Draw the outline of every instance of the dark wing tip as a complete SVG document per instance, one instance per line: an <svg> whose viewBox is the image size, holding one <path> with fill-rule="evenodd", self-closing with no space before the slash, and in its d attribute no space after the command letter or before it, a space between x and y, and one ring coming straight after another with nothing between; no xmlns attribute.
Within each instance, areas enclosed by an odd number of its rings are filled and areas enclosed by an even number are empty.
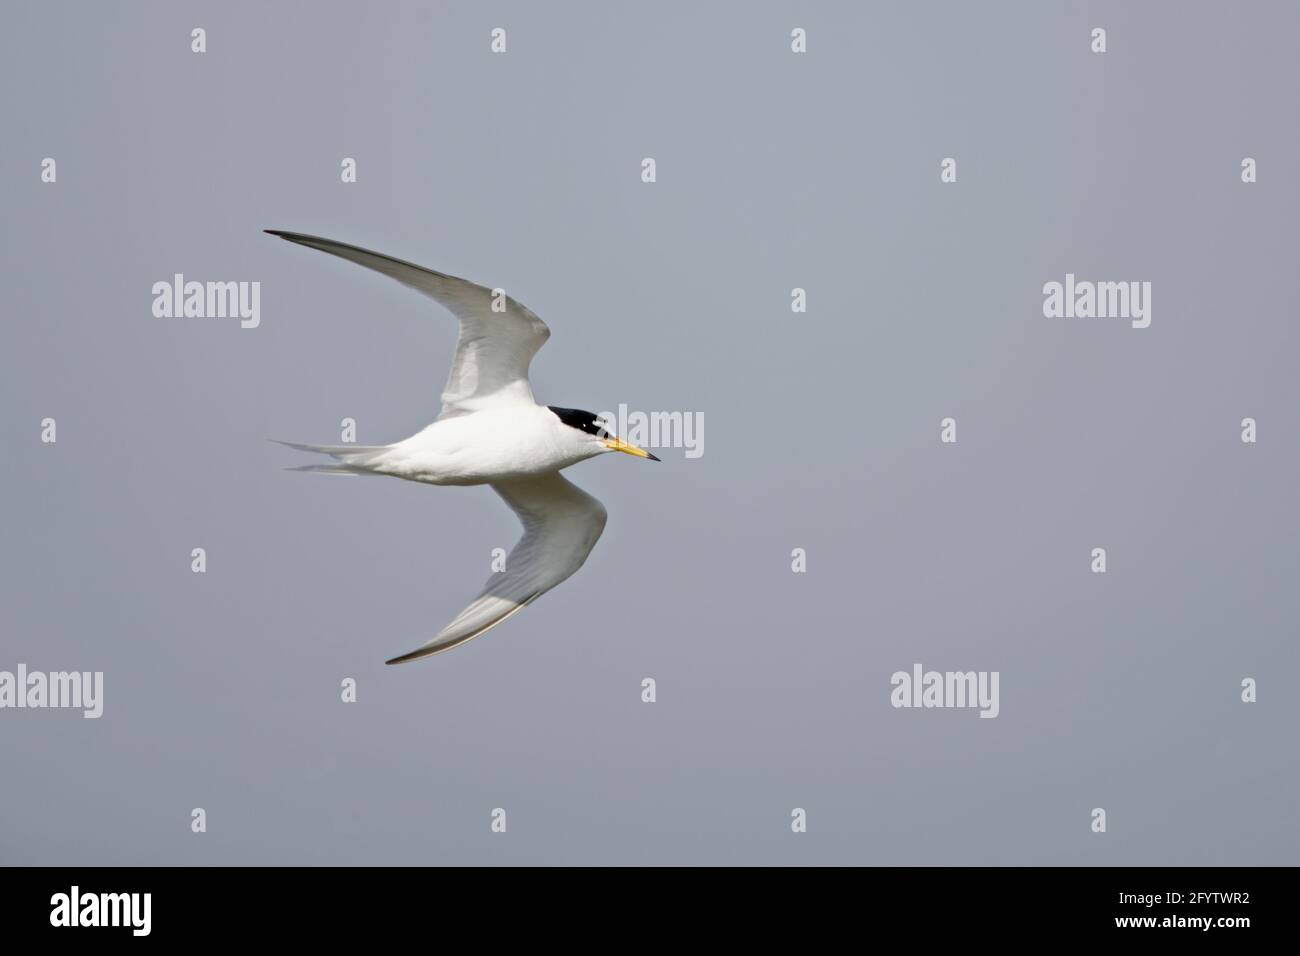
<svg viewBox="0 0 1300 956"><path fill-rule="evenodd" d="M385 661L385 665L395 665L409 662L438 654L457 646L469 638L465 638L439 646L426 645L404 654Z"/></svg>
<svg viewBox="0 0 1300 956"><path fill-rule="evenodd" d="M487 632L511 617L536 600L545 591L536 591L508 611L470 633L438 645L425 645L406 654L387 660L385 663L389 665L399 664L446 652Z"/></svg>
<svg viewBox="0 0 1300 956"><path fill-rule="evenodd" d="M339 243L335 243L331 240L307 234L284 230L272 229L263 229L264 233L296 243L305 245L324 244L346 245Z"/></svg>

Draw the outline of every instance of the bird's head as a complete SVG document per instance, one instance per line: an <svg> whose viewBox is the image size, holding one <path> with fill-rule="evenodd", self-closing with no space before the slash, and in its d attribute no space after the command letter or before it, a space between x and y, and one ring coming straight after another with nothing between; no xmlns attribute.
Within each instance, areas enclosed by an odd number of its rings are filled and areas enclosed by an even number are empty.
<svg viewBox="0 0 1300 956"><path fill-rule="evenodd" d="M638 457L656 461L660 460L653 454L616 436L606 428L601 419L593 413L583 410L547 406L565 427L564 432L567 438L579 444L591 456L611 451L623 452Z"/></svg>

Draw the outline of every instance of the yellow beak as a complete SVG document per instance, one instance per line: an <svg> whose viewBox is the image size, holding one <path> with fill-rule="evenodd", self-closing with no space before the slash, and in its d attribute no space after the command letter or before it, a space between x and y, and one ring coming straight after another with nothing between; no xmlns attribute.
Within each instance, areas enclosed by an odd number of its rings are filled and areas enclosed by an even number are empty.
<svg viewBox="0 0 1300 956"><path fill-rule="evenodd" d="M612 450L622 452L637 457L645 458L654 461L661 461L656 456L641 448L616 437L611 437L604 440L606 447Z"/></svg>

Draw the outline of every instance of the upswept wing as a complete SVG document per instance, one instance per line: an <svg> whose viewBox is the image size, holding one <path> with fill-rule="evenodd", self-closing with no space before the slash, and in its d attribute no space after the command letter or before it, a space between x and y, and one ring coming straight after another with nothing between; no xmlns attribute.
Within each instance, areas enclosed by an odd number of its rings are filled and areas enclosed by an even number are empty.
<svg viewBox="0 0 1300 956"><path fill-rule="evenodd" d="M434 299L459 318L460 333L451 368L442 396L441 419L490 408L535 403L528 379L530 361L551 334L546 324L526 307L504 294L495 300L505 311L493 311L494 296L488 288L398 259L341 242L293 232L266 230L269 234L334 255L383 274Z"/></svg>

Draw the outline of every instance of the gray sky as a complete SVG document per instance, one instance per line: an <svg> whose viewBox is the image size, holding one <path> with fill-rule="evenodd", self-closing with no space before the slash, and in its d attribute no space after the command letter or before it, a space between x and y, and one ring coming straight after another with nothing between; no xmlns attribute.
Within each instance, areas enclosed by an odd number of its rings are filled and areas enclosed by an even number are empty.
<svg viewBox="0 0 1300 956"><path fill-rule="evenodd" d="M1296 5L1002 4L255 4L11 5L0 38L5 323L0 323L0 438L6 451L0 567L0 669L104 671L104 717L66 711L0 710L0 863L441 863L1296 864L1298 402ZM268 227L324 234L507 289L554 330L532 371L540 402L589 409L681 410L705 416L705 455L666 449L661 466L610 455L566 473L610 509L609 528L579 575L485 638L411 667L382 665L433 636L483 585L493 549L515 542L516 520L491 491L286 474L305 459L264 439L334 443L347 416L364 444L399 440L433 419L455 339L452 317L381 276L261 234ZM890 707L891 673L925 668L1000 672L1000 715ZM190 279L261 282L261 321L153 318L151 286L180 272ZM1042 288L1065 277L1153 283L1153 322L1044 318ZM508 53L489 53L490 29L508 30ZM957 444L939 443L939 420L957 419ZM342 157L358 160L358 183L339 182ZM958 160L958 183L939 183L942 158ZM791 28L808 30L808 53L790 53ZM1240 702L1242 678L1259 680L1258 703ZM1089 52L1094 26L1107 28L1108 53ZM494 807L508 810L508 833L488 831ZM807 809L808 833L791 833L791 808ZM1244 156L1258 160L1259 182L1240 182ZM340 702L342 678L357 679L358 703ZM1107 833L1090 832L1091 808L1107 809ZM791 314L793 287L807 289L808 313ZM1245 416L1258 420L1258 443L1239 441ZM44 417L57 419L57 444L39 442ZM193 547L207 549L208 572L190 573ZM207 29L207 53L189 51L194 26ZM40 182L42 158L57 159L57 183ZM1107 574L1088 570L1097 546L1108 549ZM193 807L207 810L208 832L190 832ZM641 703L642 678L657 680L658 702ZM639 180L645 156L657 159L657 183ZM791 573L794 547L807 549L807 573Z"/></svg>

